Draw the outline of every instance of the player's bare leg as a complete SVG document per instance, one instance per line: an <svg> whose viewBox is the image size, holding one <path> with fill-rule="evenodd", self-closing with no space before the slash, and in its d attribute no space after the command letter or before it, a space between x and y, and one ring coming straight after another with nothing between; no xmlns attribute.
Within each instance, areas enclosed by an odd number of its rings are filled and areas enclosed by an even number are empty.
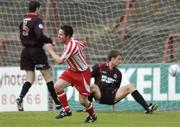
<svg viewBox="0 0 180 127"><path fill-rule="evenodd" d="M96 99L94 100L99 100L101 96L101 94L98 86L94 84L91 84L90 87L91 90L91 94L88 98L88 99L91 103L93 100L94 97ZM86 112L86 108L82 108L84 109L75 110L78 112Z"/></svg>
<svg viewBox="0 0 180 127"><path fill-rule="evenodd" d="M58 99L60 102L63 108L63 110L54 118L59 119L67 116L71 116L72 114L71 110L68 104L67 97L65 91L63 89L69 86L70 86L70 82L69 84L67 81L61 79L57 80L57 82L55 84L55 88L54 86Z"/></svg>
<svg viewBox="0 0 180 127"><path fill-rule="evenodd" d="M116 94L116 98L115 96L116 101L120 100L124 98L129 94L131 93L132 97L134 98L136 102L140 104L144 109L146 114L148 114L153 113L156 109L157 111L158 106L155 104L151 104L151 103L148 105L143 97L139 92L140 91L136 90L134 86L130 84L129 85L123 86L119 88Z"/></svg>

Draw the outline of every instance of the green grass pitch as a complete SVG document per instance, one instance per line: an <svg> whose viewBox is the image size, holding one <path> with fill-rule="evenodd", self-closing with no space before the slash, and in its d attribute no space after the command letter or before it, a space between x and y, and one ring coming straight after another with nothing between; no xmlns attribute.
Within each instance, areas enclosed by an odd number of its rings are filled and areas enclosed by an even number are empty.
<svg viewBox="0 0 180 127"><path fill-rule="evenodd" d="M85 118L87 114L85 113L81 113L73 112L72 116L63 118L64 119L54 119L54 116L58 115L57 114L57 112L49 111L47 112L1 112L0 115L0 127L180 127L180 113L178 112L156 112L153 114L148 114L150 115L145 114L142 112L97 112L97 114L98 118L96 122L90 124L88 123L84 123Z"/></svg>

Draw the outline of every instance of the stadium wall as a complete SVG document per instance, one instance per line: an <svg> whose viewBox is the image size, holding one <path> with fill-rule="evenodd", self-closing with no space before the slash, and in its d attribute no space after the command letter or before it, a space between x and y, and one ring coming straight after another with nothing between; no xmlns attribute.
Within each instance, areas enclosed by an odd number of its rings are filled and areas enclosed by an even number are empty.
<svg viewBox="0 0 180 127"><path fill-rule="evenodd" d="M129 83L136 85L136 87L143 96L149 103L153 102L158 104L159 106L159 111L176 111L180 110L180 76L172 77L168 72L168 71L170 64L123 64L119 66L119 68L123 75L121 86L126 85ZM143 110L141 106L135 102L131 95L128 95L127 97L120 102L116 104L116 109L117 111L136 110ZM82 108L78 101L78 92L74 89L71 87L69 87L66 92L71 106L74 110L81 108ZM111 111L111 106L94 103L96 110L103 111ZM55 66L54 69L53 78L54 76L54 81L56 81L59 75L65 68L61 66Z"/></svg>
<svg viewBox="0 0 180 127"><path fill-rule="evenodd" d="M131 64L127 65L123 64L119 66L119 68L123 75L122 85L125 85L129 83L135 84L140 93L142 94L149 103L152 102L159 104L159 111L180 111L180 76L173 77L168 73L168 69L170 64ZM17 109L15 100L19 93L23 83L25 80L25 71L20 71L19 67L0 67L1 72L0 75L0 112L11 111L17 111ZM50 100L47 89L45 85L45 82L41 74L37 71L36 81L26 96L24 100L24 107L25 111L46 111L54 109L54 105ZM135 103L134 99L129 95L119 103L115 105L117 111L139 111L143 110L139 104ZM78 96L78 92L72 87L68 87L66 90L68 101L69 99L69 104L73 110L81 109L82 108L79 103ZM53 73L54 81L56 81L65 68L65 66L54 66ZM95 103L94 104L97 111L111 111L111 106L107 105L102 105Z"/></svg>

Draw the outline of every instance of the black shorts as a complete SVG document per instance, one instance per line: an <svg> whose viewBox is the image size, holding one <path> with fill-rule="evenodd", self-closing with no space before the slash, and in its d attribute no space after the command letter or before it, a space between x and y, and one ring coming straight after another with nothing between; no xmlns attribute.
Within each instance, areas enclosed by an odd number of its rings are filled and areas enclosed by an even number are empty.
<svg viewBox="0 0 180 127"><path fill-rule="evenodd" d="M21 55L20 66L21 70L29 70L34 71L36 67L37 70L42 70L50 68L49 63L48 65L48 60L47 55L46 55L44 50L41 48L36 47L32 47L30 48L24 48L22 51Z"/></svg>
<svg viewBox="0 0 180 127"><path fill-rule="evenodd" d="M120 101L115 101L115 98L117 90L111 90L103 89L105 90L101 89L100 92L101 90L101 97L99 101L100 104L105 104L112 105L118 102Z"/></svg>

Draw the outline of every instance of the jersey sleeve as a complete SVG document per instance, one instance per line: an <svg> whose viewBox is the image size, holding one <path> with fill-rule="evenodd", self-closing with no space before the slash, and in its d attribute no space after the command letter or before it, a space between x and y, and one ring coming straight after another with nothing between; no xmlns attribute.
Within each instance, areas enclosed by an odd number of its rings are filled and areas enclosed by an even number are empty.
<svg viewBox="0 0 180 127"><path fill-rule="evenodd" d="M86 41L80 42L79 40L79 45L82 49L87 48L87 42Z"/></svg>
<svg viewBox="0 0 180 127"><path fill-rule="evenodd" d="M122 76L122 74L119 70L117 82L116 84L117 88L119 88L121 84Z"/></svg>
<svg viewBox="0 0 180 127"><path fill-rule="evenodd" d="M46 36L45 36L43 32L44 26L43 24L42 19L37 19L37 20L34 25L34 30L37 37L37 40L41 43L45 44L46 43L52 43L52 40Z"/></svg>
<svg viewBox="0 0 180 127"><path fill-rule="evenodd" d="M99 66L100 65L96 64L92 67L92 73L91 77L97 78L99 74Z"/></svg>
<svg viewBox="0 0 180 127"><path fill-rule="evenodd" d="M77 46L75 42L74 44L71 40L66 46L63 53L61 57L61 59L65 61L69 58L70 58L71 55L77 50Z"/></svg>
<svg viewBox="0 0 180 127"><path fill-rule="evenodd" d="M22 41L23 38L23 34L22 36L23 28L22 30L23 22L21 22L19 26L19 34L20 32L19 36Z"/></svg>

